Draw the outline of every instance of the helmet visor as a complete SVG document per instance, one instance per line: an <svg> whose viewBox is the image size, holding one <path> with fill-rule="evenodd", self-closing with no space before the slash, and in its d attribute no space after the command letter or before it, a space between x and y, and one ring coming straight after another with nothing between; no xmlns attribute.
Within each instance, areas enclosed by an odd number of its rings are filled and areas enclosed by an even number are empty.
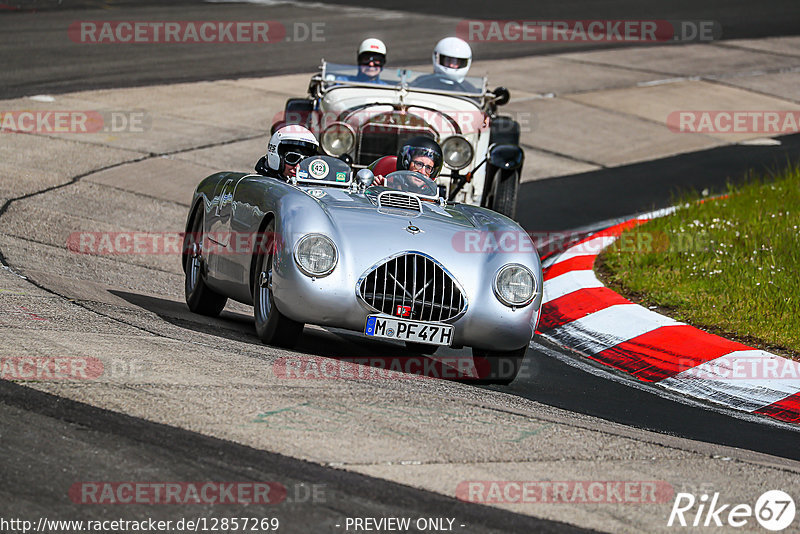
<svg viewBox="0 0 800 534"><path fill-rule="evenodd" d="M361 66L366 66L371 64L374 66L382 68L385 63L386 57L382 54L370 52L364 52L358 56L358 64Z"/></svg>
<svg viewBox="0 0 800 534"><path fill-rule="evenodd" d="M469 59L467 58L459 58L440 54L438 57L438 61L440 65L447 68L456 69L460 69L468 67Z"/></svg>

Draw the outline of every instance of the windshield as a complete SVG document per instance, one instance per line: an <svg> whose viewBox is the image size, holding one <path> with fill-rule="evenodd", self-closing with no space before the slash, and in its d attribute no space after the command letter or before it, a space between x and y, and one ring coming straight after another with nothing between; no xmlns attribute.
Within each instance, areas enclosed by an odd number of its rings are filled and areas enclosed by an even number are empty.
<svg viewBox="0 0 800 534"><path fill-rule="evenodd" d="M385 187L395 190L417 194L427 197L439 197L438 188L434 181L417 172L404 170L400 170L388 174L385 179Z"/></svg>
<svg viewBox="0 0 800 534"><path fill-rule="evenodd" d="M324 63L322 77L324 83L332 85L346 85L350 84L359 85L373 85L388 88L398 88L404 85L409 89L419 89L429 91L455 93L474 95L484 95L486 79L481 77L466 77L462 82L456 82L440 75L427 72L414 71L402 68L385 68L376 79L370 79L361 73L358 66Z"/></svg>

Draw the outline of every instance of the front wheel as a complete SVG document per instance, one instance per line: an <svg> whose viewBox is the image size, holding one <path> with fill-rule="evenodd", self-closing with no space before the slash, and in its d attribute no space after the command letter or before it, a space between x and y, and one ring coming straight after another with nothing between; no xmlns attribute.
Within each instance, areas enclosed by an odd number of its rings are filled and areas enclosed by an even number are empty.
<svg viewBox="0 0 800 534"><path fill-rule="evenodd" d="M517 200L520 183L520 174L519 169L507 170L497 169L494 176L492 186L492 191L486 205L491 209L512 219L516 217Z"/></svg>
<svg viewBox="0 0 800 534"><path fill-rule="evenodd" d="M288 348L294 346L303 330L304 324L290 319L282 314L275 306L272 291L272 270L275 250L274 231L274 221L270 223L262 234L264 239L270 240L265 246L256 246L255 276L253 286L254 315L256 332L261 341L267 344Z"/></svg>
<svg viewBox="0 0 800 534"><path fill-rule="evenodd" d="M495 351L473 348L472 353L478 375L478 382L504 385L508 385L517 377L519 372L528 347L526 346L519 349L508 351Z"/></svg>
<svg viewBox="0 0 800 534"><path fill-rule="evenodd" d="M208 316L218 316L224 308L228 298L218 294L207 286L204 277L206 266L206 258L203 253L204 233L203 226L204 216L202 206L198 208L188 232L185 233L183 246L184 256L185 286L185 299L190 310L195 313Z"/></svg>

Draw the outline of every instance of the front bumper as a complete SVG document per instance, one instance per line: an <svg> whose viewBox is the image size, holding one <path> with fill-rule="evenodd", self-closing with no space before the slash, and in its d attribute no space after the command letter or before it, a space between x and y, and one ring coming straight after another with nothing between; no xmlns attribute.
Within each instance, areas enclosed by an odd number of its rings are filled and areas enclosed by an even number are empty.
<svg viewBox="0 0 800 534"><path fill-rule="evenodd" d="M273 273L273 296L277 309L283 314L296 321L323 326L336 327L363 333L368 315L379 313L357 297L358 275L351 275L343 265L338 265L331 274L323 278L312 279L302 274L293 264L292 258L282 257ZM465 295L469 304L465 313L455 319L443 322L455 326L453 345L505 351L519 349L530 342L538 321L541 293L528 306L514 310L500 303L495 297L489 283L485 287L475 291L466 290Z"/></svg>

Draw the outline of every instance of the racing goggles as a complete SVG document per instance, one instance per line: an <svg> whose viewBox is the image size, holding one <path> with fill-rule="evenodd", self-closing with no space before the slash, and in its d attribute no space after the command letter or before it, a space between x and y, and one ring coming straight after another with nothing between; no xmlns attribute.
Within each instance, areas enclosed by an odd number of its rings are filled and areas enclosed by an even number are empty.
<svg viewBox="0 0 800 534"><path fill-rule="evenodd" d="M443 66L447 68L453 68L460 69L468 67L469 59L467 58L459 58L440 54L438 59L438 63Z"/></svg>
<svg viewBox="0 0 800 534"><path fill-rule="evenodd" d="M358 57L358 61L359 65L364 66L369 66L372 64L377 67L382 68L385 62L385 56L381 54L363 53Z"/></svg>
<svg viewBox="0 0 800 534"><path fill-rule="evenodd" d="M279 147L278 152L284 163L293 166L298 165L303 159L317 154L317 147L309 142L303 141L288 140L283 142Z"/></svg>
<svg viewBox="0 0 800 534"><path fill-rule="evenodd" d="M290 166L294 166L299 164L302 160L310 156L298 152L290 151L285 153L283 157L284 163Z"/></svg>

